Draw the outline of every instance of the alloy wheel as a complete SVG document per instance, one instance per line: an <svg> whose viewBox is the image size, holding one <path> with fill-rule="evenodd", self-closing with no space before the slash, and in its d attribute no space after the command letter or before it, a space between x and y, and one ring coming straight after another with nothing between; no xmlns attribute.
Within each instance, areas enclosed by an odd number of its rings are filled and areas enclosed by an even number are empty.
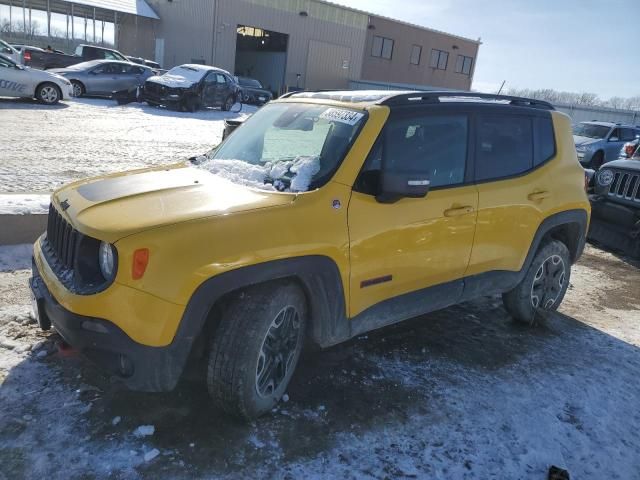
<svg viewBox="0 0 640 480"><path fill-rule="evenodd" d="M256 367L256 391L262 397L272 396L288 375L294 362L299 348L301 323L299 313L294 306L286 306L275 317L268 329L262 344Z"/></svg>
<svg viewBox="0 0 640 480"><path fill-rule="evenodd" d="M535 274L531 291L531 303L534 308L541 308L548 309L553 307L562 291L565 284L566 276L566 271L563 259L558 255L552 255L543 262Z"/></svg>
<svg viewBox="0 0 640 480"><path fill-rule="evenodd" d="M47 104L54 103L58 100L58 93L57 89L53 86L48 85L41 88L40 95L41 100Z"/></svg>
<svg viewBox="0 0 640 480"><path fill-rule="evenodd" d="M78 83L73 83L73 93L74 97L78 97L82 96L83 91L82 90L82 86Z"/></svg>

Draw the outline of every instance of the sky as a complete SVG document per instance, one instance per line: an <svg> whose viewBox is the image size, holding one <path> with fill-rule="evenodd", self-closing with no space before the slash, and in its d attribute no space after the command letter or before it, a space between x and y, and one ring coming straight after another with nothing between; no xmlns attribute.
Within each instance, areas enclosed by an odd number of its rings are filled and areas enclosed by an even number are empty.
<svg viewBox="0 0 640 480"><path fill-rule="evenodd" d="M640 0L362 0L332 0L336 3L473 39L481 38L482 44L479 51L472 89L496 93L504 79L506 88L550 88L563 91L596 93L603 99L615 96L628 97L640 95Z"/></svg>

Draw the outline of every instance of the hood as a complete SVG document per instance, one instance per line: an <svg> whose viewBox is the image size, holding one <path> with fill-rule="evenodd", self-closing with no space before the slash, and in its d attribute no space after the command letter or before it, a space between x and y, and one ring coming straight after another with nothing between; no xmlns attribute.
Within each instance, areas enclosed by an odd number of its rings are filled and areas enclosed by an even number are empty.
<svg viewBox="0 0 640 480"><path fill-rule="evenodd" d="M267 97L271 97L272 95L270 91L263 89L255 87L240 86L240 89L244 91L245 92L249 92L263 95Z"/></svg>
<svg viewBox="0 0 640 480"><path fill-rule="evenodd" d="M153 76L148 78L147 81L159 84L167 87L174 88L189 88L193 86L196 82L185 77L180 75L175 75L165 74L160 76Z"/></svg>
<svg viewBox="0 0 640 480"><path fill-rule="evenodd" d="M67 85L68 80L62 76L56 73L51 70L42 70L36 69L29 67L25 67L26 70L28 70L29 74L32 79L36 79L39 81L50 80L55 80L60 81Z"/></svg>
<svg viewBox="0 0 640 480"><path fill-rule="evenodd" d="M126 236L152 228L208 217L232 214L256 209L289 205L295 200L296 195L254 190L233 183L209 172L183 164L160 167L89 179L71 184L54 193L53 201L58 205L66 200L68 219L77 229L86 234L112 243Z"/></svg>
<svg viewBox="0 0 640 480"><path fill-rule="evenodd" d="M617 168L633 170L640 172L640 160L636 159L621 159L608 162L601 168Z"/></svg>
<svg viewBox="0 0 640 480"><path fill-rule="evenodd" d="M602 141L602 139L598 139L576 135L573 135L575 146L584 146Z"/></svg>

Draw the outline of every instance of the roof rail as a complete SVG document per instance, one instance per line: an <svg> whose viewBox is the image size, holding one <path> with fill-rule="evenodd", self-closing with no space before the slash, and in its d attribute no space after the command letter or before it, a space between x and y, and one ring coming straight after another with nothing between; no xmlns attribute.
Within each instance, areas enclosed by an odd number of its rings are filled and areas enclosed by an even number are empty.
<svg viewBox="0 0 640 480"><path fill-rule="evenodd" d="M490 100L505 101L514 106L520 106L544 109L549 110L555 110L552 104L546 101L527 98L493 94L471 92L455 91L418 91L414 92L390 96L380 101L379 104L384 105L408 105L418 103L440 103L440 98L447 97L449 98Z"/></svg>

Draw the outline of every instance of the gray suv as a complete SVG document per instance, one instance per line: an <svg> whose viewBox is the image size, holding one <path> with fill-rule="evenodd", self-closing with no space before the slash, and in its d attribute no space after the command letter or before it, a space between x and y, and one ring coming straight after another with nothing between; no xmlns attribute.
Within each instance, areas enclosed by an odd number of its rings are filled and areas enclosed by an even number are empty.
<svg viewBox="0 0 640 480"><path fill-rule="evenodd" d="M640 135L640 128L629 125L623 125L618 123L591 121L592 122L582 122L573 126L573 136L579 161L584 166L597 170L605 163L619 158L621 150L626 142L635 141Z"/></svg>

